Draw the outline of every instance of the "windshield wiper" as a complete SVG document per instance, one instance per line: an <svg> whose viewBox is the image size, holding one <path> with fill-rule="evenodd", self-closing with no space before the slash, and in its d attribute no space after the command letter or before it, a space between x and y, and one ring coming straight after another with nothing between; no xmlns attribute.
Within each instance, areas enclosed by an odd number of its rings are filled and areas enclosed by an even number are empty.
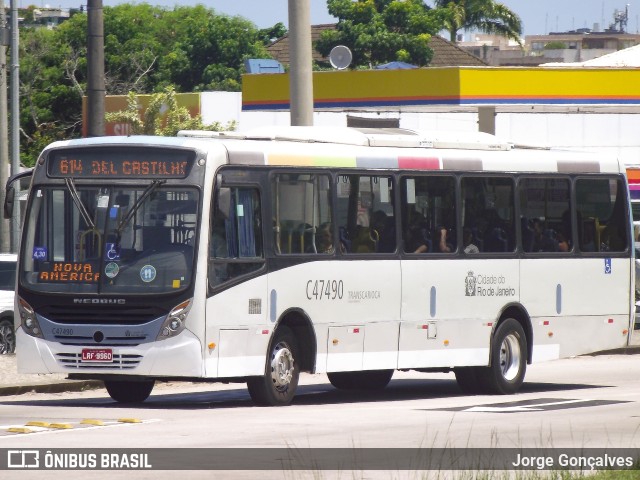
<svg viewBox="0 0 640 480"><path fill-rule="evenodd" d="M65 181L68 190L85 223L85 224L89 226L91 231L95 231L96 229L95 223L93 221L80 198L72 178L66 178Z"/></svg>
<svg viewBox="0 0 640 480"><path fill-rule="evenodd" d="M166 180L154 180L143 192L131 209L129 211L126 216L122 218L116 229L116 233L119 237L123 230L133 217L137 211L151 194L162 184L166 183Z"/></svg>

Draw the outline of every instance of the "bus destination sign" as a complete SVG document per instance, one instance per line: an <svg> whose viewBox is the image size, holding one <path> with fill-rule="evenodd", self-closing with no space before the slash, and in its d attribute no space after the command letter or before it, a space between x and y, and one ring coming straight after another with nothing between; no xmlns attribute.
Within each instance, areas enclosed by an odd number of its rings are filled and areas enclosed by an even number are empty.
<svg viewBox="0 0 640 480"><path fill-rule="evenodd" d="M48 160L48 173L49 177L100 178L187 178L195 161L195 153L186 150L128 147L113 147L106 149L98 149L80 148L56 150L50 153Z"/></svg>

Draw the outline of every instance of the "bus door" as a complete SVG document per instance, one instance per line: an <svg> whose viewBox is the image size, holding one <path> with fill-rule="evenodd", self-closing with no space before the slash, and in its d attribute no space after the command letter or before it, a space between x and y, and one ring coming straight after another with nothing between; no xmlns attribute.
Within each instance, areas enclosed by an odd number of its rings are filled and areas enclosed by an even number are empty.
<svg viewBox="0 0 640 480"><path fill-rule="evenodd" d="M261 190L257 182L251 183L246 172L239 172L234 169L225 169L219 174L212 208L208 254L208 272L209 296L206 309L205 374L209 377L230 377L264 374L265 355L272 330L265 325L267 306L267 277L265 273L265 263L262 227L263 222Z"/></svg>

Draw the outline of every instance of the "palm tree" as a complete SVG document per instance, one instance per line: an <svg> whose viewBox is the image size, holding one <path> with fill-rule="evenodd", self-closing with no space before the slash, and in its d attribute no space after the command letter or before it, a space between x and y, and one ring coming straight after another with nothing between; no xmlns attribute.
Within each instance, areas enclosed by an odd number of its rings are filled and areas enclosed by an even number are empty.
<svg viewBox="0 0 640 480"><path fill-rule="evenodd" d="M445 27L450 33L450 40L455 43L457 32L461 29L476 29L485 33L500 35L521 42L520 37L522 30L522 22L518 15L503 4L492 0L435 0L435 6L444 9Z"/></svg>

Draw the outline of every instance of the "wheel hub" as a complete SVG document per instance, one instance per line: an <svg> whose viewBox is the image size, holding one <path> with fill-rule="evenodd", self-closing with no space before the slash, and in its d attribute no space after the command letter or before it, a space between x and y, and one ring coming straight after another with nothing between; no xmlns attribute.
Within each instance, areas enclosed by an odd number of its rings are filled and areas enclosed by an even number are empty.
<svg viewBox="0 0 640 480"><path fill-rule="evenodd" d="M520 370L521 354L520 346L517 335L511 334L506 336L501 345L500 350L500 366L503 376L506 380L511 381L516 378Z"/></svg>
<svg viewBox="0 0 640 480"><path fill-rule="evenodd" d="M287 345L279 344L275 347L271 365L271 376L275 387L281 390L286 388L290 383L293 377L294 363L293 356Z"/></svg>
<svg viewBox="0 0 640 480"><path fill-rule="evenodd" d="M0 327L0 354L10 353L14 352L15 340L12 327L3 323Z"/></svg>

